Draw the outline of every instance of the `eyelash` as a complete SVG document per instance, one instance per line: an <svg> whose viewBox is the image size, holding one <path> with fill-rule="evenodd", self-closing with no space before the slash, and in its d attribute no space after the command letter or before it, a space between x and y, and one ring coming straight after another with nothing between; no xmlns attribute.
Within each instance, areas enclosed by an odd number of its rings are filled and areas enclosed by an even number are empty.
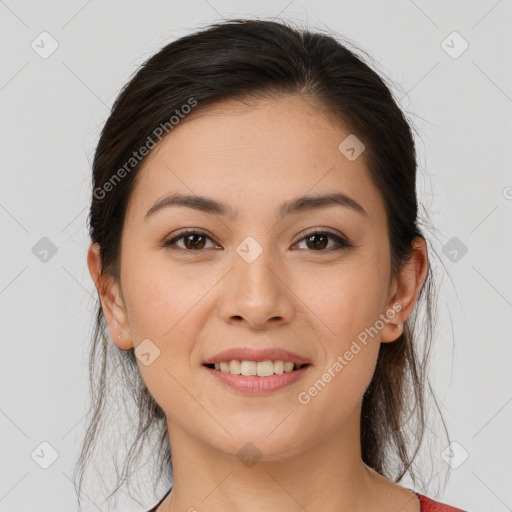
<svg viewBox="0 0 512 512"><path fill-rule="evenodd" d="M308 250L311 252L319 252L317 253L336 251L353 247L354 245L338 235L329 231L317 230L319 231L314 231L307 234L297 242L297 244L314 235L327 235L339 245L328 249L318 250ZM190 229L183 231L178 235L164 241L162 244L165 248L185 253L203 252L205 249L194 250L192 249L186 249L176 246L175 242L180 240L191 234L195 234L209 239L213 242L212 238L208 234Z"/></svg>

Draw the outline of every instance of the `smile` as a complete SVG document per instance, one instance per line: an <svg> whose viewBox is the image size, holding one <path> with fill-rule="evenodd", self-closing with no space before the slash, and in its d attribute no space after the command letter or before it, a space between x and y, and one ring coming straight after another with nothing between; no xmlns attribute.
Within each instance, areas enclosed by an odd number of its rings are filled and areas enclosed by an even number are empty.
<svg viewBox="0 0 512 512"><path fill-rule="evenodd" d="M292 385L304 376L308 371L311 365L309 364L298 364L290 362L266 360L264 361L232 360L219 363L209 364L204 364L202 367L219 383L235 392L253 396L272 393Z"/></svg>
<svg viewBox="0 0 512 512"><path fill-rule="evenodd" d="M233 360L229 361L223 361L219 363L205 365L208 367L224 373L228 373L234 375L268 377L274 375L280 375L298 370L307 365L308 364L297 364L291 361L275 360L254 361L248 360Z"/></svg>

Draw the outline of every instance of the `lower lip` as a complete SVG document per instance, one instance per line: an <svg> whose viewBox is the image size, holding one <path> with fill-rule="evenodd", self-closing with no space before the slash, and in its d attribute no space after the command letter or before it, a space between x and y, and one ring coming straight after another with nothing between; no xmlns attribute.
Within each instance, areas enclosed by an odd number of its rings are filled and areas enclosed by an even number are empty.
<svg viewBox="0 0 512 512"><path fill-rule="evenodd" d="M246 376L227 373L204 366L204 368L222 383L228 386L238 392L249 394L264 394L280 390L294 383L302 377L309 367L309 365L293 371L265 377L253 376Z"/></svg>

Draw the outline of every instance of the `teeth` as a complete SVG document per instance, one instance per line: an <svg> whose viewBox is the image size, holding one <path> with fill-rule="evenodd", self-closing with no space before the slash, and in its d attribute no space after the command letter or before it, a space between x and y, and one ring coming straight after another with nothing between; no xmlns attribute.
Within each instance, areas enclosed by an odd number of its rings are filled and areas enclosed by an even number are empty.
<svg viewBox="0 0 512 512"><path fill-rule="evenodd" d="M235 364L235 366L237 362L240 369L239 374L246 376L251 376L257 375L257 363L253 361L248 361L242 360L244 361L233 361ZM235 368L236 370L236 365Z"/></svg>
<svg viewBox="0 0 512 512"><path fill-rule="evenodd" d="M233 374L240 374L241 372L241 362L236 360L232 360L232 361L227 363L229 367L229 372Z"/></svg>
<svg viewBox="0 0 512 512"><path fill-rule="evenodd" d="M285 364L284 363L282 360L276 360L278 361L274 361L274 373L278 374L282 374L284 372L284 368Z"/></svg>
<svg viewBox="0 0 512 512"><path fill-rule="evenodd" d="M266 360L261 362L257 362L257 367L256 371L257 375L261 377L270 376L274 374L274 365L273 361L269 360Z"/></svg>
<svg viewBox="0 0 512 512"><path fill-rule="evenodd" d="M293 362L278 360L274 361L270 360L260 361L260 362L244 360L233 360L217 363L215 363L215 369L223 372L237 375L266 377L275 374L281 374L285 372L293 372L295 365Z"/></svg>

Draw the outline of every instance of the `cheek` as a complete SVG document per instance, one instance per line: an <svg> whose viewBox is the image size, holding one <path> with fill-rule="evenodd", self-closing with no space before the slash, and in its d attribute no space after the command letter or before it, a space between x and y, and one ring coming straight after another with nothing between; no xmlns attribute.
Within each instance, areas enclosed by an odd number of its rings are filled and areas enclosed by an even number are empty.
<svg viewBox="0 0 512 512"><path fill-rule="evenodd" d="M374 252L361 252L355 257L348 258L338 265L322 270L307 274L295 284L300 290L298 294L307 306L306 311L322 339L323 355L318 368L308 385L312 385L320 379L321 381L315 386L323 396L316 401L318 406L331 402L339 404L338 414L343 416L357 404L372 379L380 347L380 333L378 321L386 291L387 274L378 263ZM317 389L311 389L314 397Z"/></svg>
<svg viewBox="0 0 512 512"><path fill-rule="evenodd" d="M308 279L302 281L301 296L308 307L315 315L308 313L310 320L314 322L321 337L322 357L314 372L301 389L298 399L308 414L322 419L321 430L330 431L347 419L360 402L373 377L380 347L380 335L375 326L381 312L382 293L385 288L382 276L376 271L369 271L362 262L341 266L337 270L330 269L328 278L322 279L316 276L317 286L311 286L312 282Z"/></svg>
<svg viewBox="0 0 512 512"><path fill-rule="evenodd" d="M140 256L126 261L126 272L123 278L129 310L130 325L136 334L135 343L139 342L146 338L154 339L163 348L172 348L169 340L177 338L186 326L190 326L189 316L198 306L206 291L215 286L216 278L211 272L198 274L197 268L192 265L172 265L158 258Z"/></svg>
<svg viewBox="0 0 512 512"><path fill-rule="evenodd" d="M141 352L143 347L149 346L149 352L156 355L147 366L142 359L137 358L137 363L145 383L157 402L165 409L169 408L168 402L172 402L173 406L187 397L178 383L186 383L192 369L194 348L209 314L205 309L208 303L205 293L213 288L220 277L210 271L199 274L192 264L186 268L154 263L156 261L141 257L126 259L123 289L127 303L130 329L132 334L136 354ZM136 349L142 342L141 349Z"/></svg>
<svg viewBox="0 0 512 512"><path fill-rule="evenodd" d="M371 257L358 254L357 257L348 258L338 265L301 274L294 283L293 288L310 311L309 316L313 313L313 318L317 317L316 323L323 325L322 329L333 348L342 349L348 343L366 329L374 325L382 310L383 301L387 291L387 275Z"/></svg>

